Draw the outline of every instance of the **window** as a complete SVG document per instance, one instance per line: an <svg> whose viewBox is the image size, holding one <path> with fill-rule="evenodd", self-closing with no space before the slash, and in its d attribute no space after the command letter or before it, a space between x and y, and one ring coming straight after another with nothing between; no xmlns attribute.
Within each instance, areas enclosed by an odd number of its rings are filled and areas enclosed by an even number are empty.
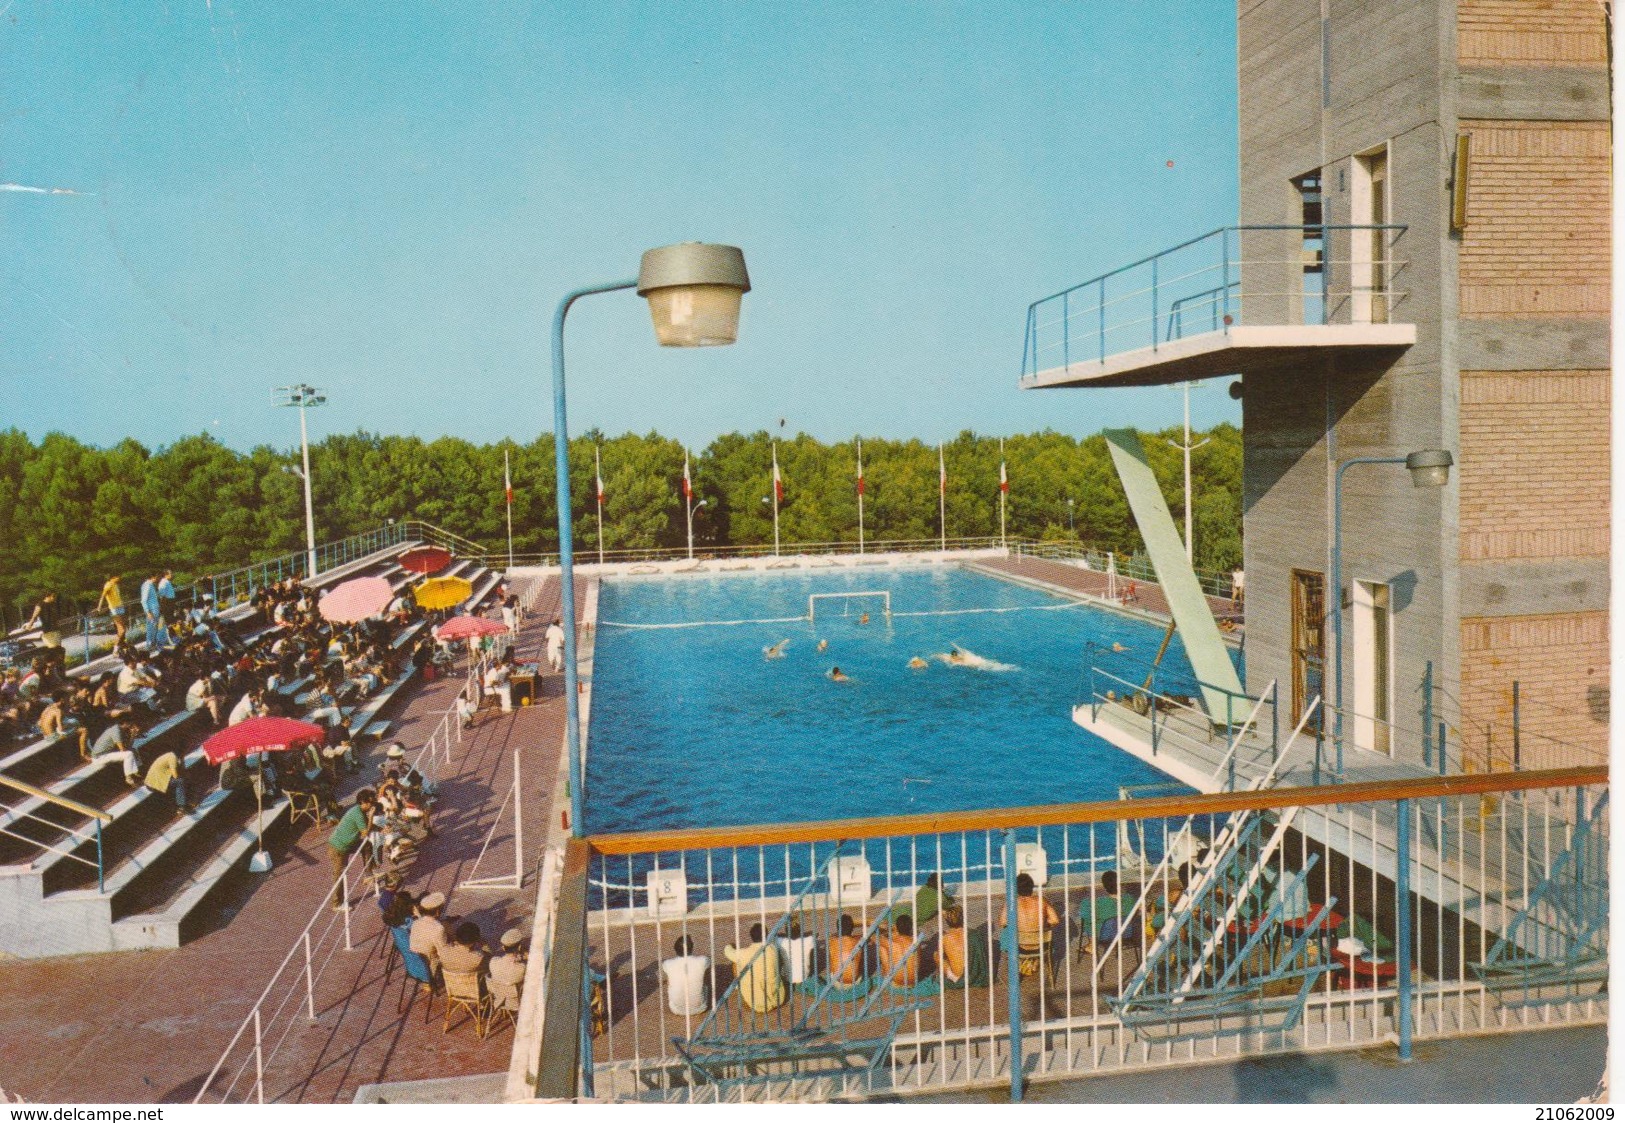
<svg viewBox="0 0 1625 1123"><path fill-rule="evenodd" d="M1324 693L1325 637L1325 579L1322 573L1294 569L1291 573L1291 654L1292 722L1297 723L1310 703ZM1311 724L1316 731L1323 728L1324 708L1318 710Z"/></svg>
<svg viewBox="0 0 1625 1123"><path fill-rule="evenodd" d="M1354 173L1351 197L1352 222L1355 228L1351 233L1351 281L1352 315L1356 323L1388 323L1392 264L1389 248L1392 232L1383 228L1391 223L1391 192L1388 151L1385 145L1354 157Z"/></svg>

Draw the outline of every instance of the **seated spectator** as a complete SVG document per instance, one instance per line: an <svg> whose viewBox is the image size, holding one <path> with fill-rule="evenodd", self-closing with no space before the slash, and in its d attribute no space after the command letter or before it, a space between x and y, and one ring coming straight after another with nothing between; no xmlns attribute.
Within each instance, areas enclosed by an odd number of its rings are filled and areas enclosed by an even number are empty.
<svg viewBox="0 0 1625 1123"><path fill-rule="evenodd" d="M473 921L463 921L456 928L451 941L440 950L440 964L443 971L462 973L483 974L487 958L480 929Z"/></svg>
<svg viewBox="0 0 1625 1123"><path fill-rule="evenodd" d="M246 720L251 716L262 715L267 712L263 700L263 693L259 688L255 687L246 692L232 709L228 718L227 726L234 726Z"/></svg>
<svg viewBox="0 0 1625 1123"><path fill-rule="evenodd" d="M173 796L177 814L185 814L194 809L187 796L184 772L179 756L172 749L160 755L154 760L145 777L145 786L161 795L169 792Z"/></svg>
<svg viewBox="0 0 1625 1123"><path fill-rule="evenodd" d="M792 919L785 934L776 940L787 973L786 980L792 987L801 987L813 971L812 962L817 942L815 937L803 934L798 920Z"/></svg>
<svg viewBox="0 0 1625 1123"><path fill-rule="evenodd" d="M138 723L126 716L107 728L92 745L90 752L92 760L99 766L115 763L121 764L127 784L131 787L137 786L142 763L134 747L134 742L139 730Z"/></svg>
<svg viewBox="0 0 1625 1123"><path fill-rule="evenodd" d="M880 930L876 953L881 975L890 986L904 989L914 987L920 980L920 951L916 941L912 918L905 914L896 918L888 932L884 927Z"/></svg>
<svg viewBox="0 0 1625 1123"><path fill-rule="evenodd" d="M502 713L512 712L512 689L510 679L512 668L506 662L498 661L487 669L484 676L483 685L488 696L494 694L500 699Z"/></svg>
<svg viewBox="0 0 1625 1123"><path fill-rule="evenodd" d="M1095 895L1083 895L1078 912L1078 917L1084 942L1093 956L1104 949L1116 938L1122 919L1132 907L1133 902L1119 894L1119 885L1117 872L1109 870L1101 875Z"/></svg>
<svg viewBox="0 0 1625 1123"><path fill-rule="evenodd" d="M683 934L674 943L674 956L663 961L660 968L663 982L667 993L667 1006L671 1013L681 1016L704 1014L711 1006L709 958L694 953L693 942L689 936Z"/></svg>
<svg viewBox="0 0 1625 1123"><path fill-rule="evenodd" d="M399 887L399 878L393 878L396 887L380 894L379 900L381 904L383 922L386 928L397 929L405 926L409 929L415 918L416 901L412 893Z"/></svg>
<svg viewBox="0 0 1625 1123"><path fill-rule="evenodd" d="M45 706L38 718L38 727L42 737L54 739L64 736L71 736L75 739L80 757L85 760L90 760L88 731L69 715L65 702L47 696Z"/></svg>
<svg viewBox="0 0 1625 1123"><path fill-rule="evenodd" d="M958 989L967 986L988 986L989 978L986 944L981 940L969 938L964 925L964 914L961 905L951 904L944 908L942 914L944 929L941 936L939 955L943 980L948 987Z"/></svg>
<svg viewBox="0 0 1625 1123"><path fill-rule="evenodd" d="M861 938L857 935L854 919L848 914L842 914L838 922L838 934L829 940L826 950L826 969L830 981L838 986L852 986L859 983L864 977L864 957L860 950Z"/></svg>
<svg viewBox="0 0 1625 1123"><path fill-rule="evenodd" d="M432 892L423 896L417 903L418 916L411 926L410 950L425 957L429 964L431 973L439 972L441 951L448 945L448 935L444 924L440 918L446 902L443 893Z"/></svg>
<svg viewBox="0 0 1625 1123"><path fill-rule="evenodd" d="M1017 948L1023 956L1036 955L1046 963L1053 963L1053 936L1060 923L1060 919L1054 908L1035 892L1036 886L1030 874L1022 873L1017 876ZM999 942L1007 955L1011 934L1007 926L1008 915L1001 910Z"/></svg>
<svg viewBox="0 0 1625 1123"><path fill-rule="evenodd" d="M214 726L219 727L223 722L223 689L215 675L203 673L196 678L188 689L186 697L186 707L189 712L207 708Z"/></svg>
<svg viewBox="0 0 1625 1123"><path fill-rule="evenodd" d="M892 908L885 919L888 924L905 915L910 915L917 929L936 917L940 907L944 904L952 902L953 896L942 889L939 873L931 873L925 883L917 890L913 901L899 904Z"/></svg>
<svg viewBox="0 0 1625 1123"><path fill-rule="evenodd" d="M780 956L777 947L764 943L763 928L760 923L754 923L749 930L750 943L737 949L730 945L725 946L724 954L736 970L740 997L748 1008L757 1012L768 1012L784 1004L788 995L783 983Z"/></svg>
<svg viewBox="0 0 1625 1123"><path fill-rule="evenodd" d="M490 960L487 966L489 987L493 1006L517 1014L525 976L528 956L528 946L521 931L516 928L504 932L501 938L503 954Z"/></svg>

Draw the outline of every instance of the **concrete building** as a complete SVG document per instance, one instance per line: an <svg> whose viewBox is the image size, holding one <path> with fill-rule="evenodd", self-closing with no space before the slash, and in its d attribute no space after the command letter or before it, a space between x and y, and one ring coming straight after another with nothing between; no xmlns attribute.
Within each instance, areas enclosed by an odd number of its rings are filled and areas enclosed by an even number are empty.
<svg viewBox="0 0 1625 1123"><path fill-rule="evenodd" d="M1338 469L1354 458L1401 458L1414 450L1447 449L1456 463L1445 488L1414 488L1402 463L1352 465L1341 474L1344 746L1423 764L1425 683L1431 676L1433 721L1446 720L1450 770L1553 767L1606 760L1608 731L1610 172L1610 90L1606 4L1589 0L1238 0L1240 223L1035 304L1029 315L1026 387L1152 385L1230 374L1243 401L1247 689L1279 681L1283 719L1296 717L1312 696L1338 697L1330 580Z"/></svg>

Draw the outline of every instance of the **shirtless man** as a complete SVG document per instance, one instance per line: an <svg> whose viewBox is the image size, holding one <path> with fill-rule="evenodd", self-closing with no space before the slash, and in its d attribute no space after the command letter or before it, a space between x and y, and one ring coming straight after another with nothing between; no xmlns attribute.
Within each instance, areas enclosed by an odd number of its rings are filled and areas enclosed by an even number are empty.
<svg viewBox="0 0 1625 1123"><path fill-rule="evenodd" d="M765 659L775 659L782 658L786 649L790 643L790 639L786 638L778 643L763 648L763 653Z"/></svg>
<svg viewBox="0 0 1625 1123"><path fill-rule="evenodd" d="M833 681L838 682L846 682L850 681L849 676L843 673L838 666L832 667L827 676Z"/></svg>
<svg viewBox="0 0 1625 1123"><path fill-rule="evenodd" d="M926 669L928 666L926 660L918 656L914 656L909 661L907 665L910 669L918 670L919 669Z"/></svg>

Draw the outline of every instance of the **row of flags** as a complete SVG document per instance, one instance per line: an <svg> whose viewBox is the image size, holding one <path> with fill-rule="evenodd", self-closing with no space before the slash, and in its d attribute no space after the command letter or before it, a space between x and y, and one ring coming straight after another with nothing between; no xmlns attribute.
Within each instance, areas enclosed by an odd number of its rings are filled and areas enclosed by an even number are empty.
<svg viewBox="0 0 1625 1123"><path fill-rule="evenodd" d="M777 502L784 503L785 488L774 448L772 468L774 493ZM601 472L601 456L595 448L595 497L597 504L602 505L606 494ZM689 455L686 449L681 486L685 500L692 500L693 492ZM508 454L504 452L504 482L505 502L511 509L514 499ZM866 495L866 486L860 442L857 449L856 493L860 496ZM945 465L944 446L939 443L939 493L945 495L948 478ZM999 490L1002 495L1009 493L1008 473L1001 442L1001 458L999 470Z"/></svg>

